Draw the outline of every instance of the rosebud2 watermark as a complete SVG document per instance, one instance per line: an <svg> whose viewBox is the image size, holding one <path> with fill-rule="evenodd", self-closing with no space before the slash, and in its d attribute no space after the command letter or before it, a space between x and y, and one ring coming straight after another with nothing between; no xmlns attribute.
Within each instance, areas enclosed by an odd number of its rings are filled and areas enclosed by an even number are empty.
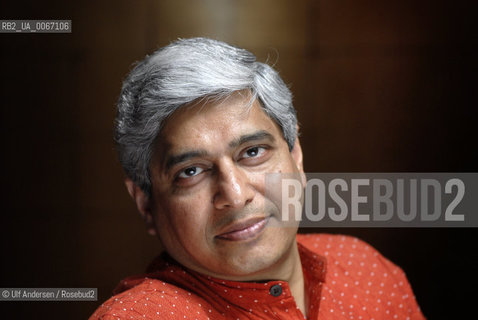
<svg viewBox="0 0 478 320"><path fill-rule="evenodd" d="M266 192L273 198L280 194L281 221L294 224L300 222L300 227L478 227L478 173L312 173L308 173L304 177L298 174L270 174L266 176Z"/></svg>

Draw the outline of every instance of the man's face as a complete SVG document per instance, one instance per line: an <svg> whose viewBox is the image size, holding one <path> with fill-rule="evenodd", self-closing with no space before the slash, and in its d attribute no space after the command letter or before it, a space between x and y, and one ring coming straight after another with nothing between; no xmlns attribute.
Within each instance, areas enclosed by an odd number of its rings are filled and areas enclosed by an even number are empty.
<svg viewBox="0 0 478 320"><path fill-rule="evenodd" d="M289 258L295 245L296 228L284 227L280 220L280 204L277 196L265 197L265 173L302 173L302 157L299 142L291 153L278 125L264 113L258 101L254 102L251 109L246 109L251 96L243 92L234 94L223 102L211 101L180 109L167 121L161 132L151 164L152 192L150 210L156 232L168 253L184 266L201 273L217 277L236 280L255 280L266 277L279 265Z"/></svg>

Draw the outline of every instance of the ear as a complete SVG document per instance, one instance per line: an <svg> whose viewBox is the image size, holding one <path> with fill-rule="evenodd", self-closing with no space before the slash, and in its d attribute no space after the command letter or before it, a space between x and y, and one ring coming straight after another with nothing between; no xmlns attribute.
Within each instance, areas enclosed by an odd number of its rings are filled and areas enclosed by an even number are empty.
<svg viewBox="0 0 478 320"><path fill-rule="evenodd" d="M157 234L154 222L152 211L151 201L144 191L133 182L130 178L125 178L125 184L129 194L135 202L138 210L143 218L146 224L148 233L151 235L156 236Z"/></svg>
<svg viewBox="0 0 478 320"><path fill-rule="evenodd" d="M291 151L291 155L298 169L301 176L302 183L305 187L306 183L306 179L303 167L303 155L300 143L298 136L297 136L292 150Z"/></svg>

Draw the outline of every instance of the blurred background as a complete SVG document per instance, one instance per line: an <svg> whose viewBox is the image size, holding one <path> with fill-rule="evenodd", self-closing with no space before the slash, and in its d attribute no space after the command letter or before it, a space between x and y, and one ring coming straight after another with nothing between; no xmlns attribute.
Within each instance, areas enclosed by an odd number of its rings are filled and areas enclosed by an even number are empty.
<svg viewBox="0 0 478 320"><path fill-rule="evenodd" d="M476 172L478 165L476 148L477 104L476 21L477 3L472 1L389 1L236 0L99 1L1 1L0 19L72 19L72 34L0 34L0 101L2 187L1 198L1 260L0 287L98 287L99 302L0 302L1 315L9 319L85 319L106 299L121 278L142 272L159 250L159 243L147 234L139 216L123 185L123 172L117 160L112 137L115 107L122 81L134 62L179 37L205 36L226 41L254 52L260 60L274 64L293 91L301 125L306 172ZM356 235L367 241L405 270L424 313L430 319L458 318L476 314L475 306L478 263L477 229L328 229L315 231Z"/></svg>

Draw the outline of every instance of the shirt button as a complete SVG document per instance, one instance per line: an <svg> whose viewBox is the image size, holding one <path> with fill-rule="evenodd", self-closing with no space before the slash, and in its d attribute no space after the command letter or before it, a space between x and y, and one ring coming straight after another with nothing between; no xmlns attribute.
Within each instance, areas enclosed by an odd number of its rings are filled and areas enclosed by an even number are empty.
<svg viewBox="0 0 478 320"><path fill-rule="evenodd" d="M277 285L273 285L270 289L270 294L275 297L277 297L281 295L282 293L282 287L280 285L276 284Z"/></svg>

